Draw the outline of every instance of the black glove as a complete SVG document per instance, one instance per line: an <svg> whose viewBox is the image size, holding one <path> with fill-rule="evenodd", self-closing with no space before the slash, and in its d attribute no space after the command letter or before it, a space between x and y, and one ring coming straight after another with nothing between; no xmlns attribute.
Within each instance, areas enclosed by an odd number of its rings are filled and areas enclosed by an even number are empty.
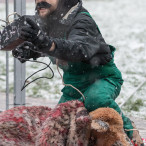
<svg viewBox="0 0 146 146"><path fill-rule="evenodd" d="M20 38L26 41L32 42L38 49L37 51L40 52L47 54L49 54L49 49L51 48L53 41L50 37L46 36L45 33L42 32L37 24L29 18L26 18L26 21L28 25L22 27L20 30L19 38Z"/></svg>
<svg viewBox="0 0 146 146"><path fill-rule="evenodd" d="M23 63L27 60L24 59L29 59L33 58L35 60L43 55L40 54L40 53L32 51L35 50L36 47L31 43L29 42L25 42L23 43L13 50L12 51L12 55L16 58L22 63Z"/></svg>

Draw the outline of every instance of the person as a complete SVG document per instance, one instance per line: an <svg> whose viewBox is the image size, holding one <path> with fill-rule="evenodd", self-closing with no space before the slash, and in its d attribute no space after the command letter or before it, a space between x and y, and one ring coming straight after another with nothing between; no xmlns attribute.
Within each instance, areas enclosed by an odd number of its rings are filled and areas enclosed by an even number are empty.
<svg viewBox="0 0 146 146"><path fill-rule="evenodd" d="M79 100L83 102L86 108L89 112L101 107L109 107L115 109L122 117L124 123L124 127L125 131L130 138L132 138L133 132L133 127L131 122L122 112L118 105L115 101L120 92L123 81L121 73L114 63L114 54L115 48L112 46L107 44L104 39L98 27L93 19L89 13L82 5L82 0L36 0L36 19L39 24L39 26L33 21L26 17L27 26L23 26L20 31L20 38L26 41L16 48L24 50L26 46L29 47L30 54L27 58L34 58L40 56L37 54L42 54L46 56L50 56L51 60L54 61L58 58L59 66L63 71L63 79L66 84L71 84L82 92L85 97L85 101L83 98L76 90L71 87L65 86L62 90L62 95L59 103L63 103L72 100ZM21 58L23 61L23 56ZM15 49L13 52L15 53Z"/></svg>

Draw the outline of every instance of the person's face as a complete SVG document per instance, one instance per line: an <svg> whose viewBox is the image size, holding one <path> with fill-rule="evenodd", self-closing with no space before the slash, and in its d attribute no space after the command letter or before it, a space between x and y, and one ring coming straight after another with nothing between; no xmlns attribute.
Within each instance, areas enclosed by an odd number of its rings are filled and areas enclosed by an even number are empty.
<svg viewBox="0 0 146 146"><path fill-rule="evenodd" d="M50 8L42 8L38 10L39 16L43 18L47 16L56 10L59 2L59 0L36 0L36 4L37 4L41 2L46 2L52 5L51 6Z"/></svg>

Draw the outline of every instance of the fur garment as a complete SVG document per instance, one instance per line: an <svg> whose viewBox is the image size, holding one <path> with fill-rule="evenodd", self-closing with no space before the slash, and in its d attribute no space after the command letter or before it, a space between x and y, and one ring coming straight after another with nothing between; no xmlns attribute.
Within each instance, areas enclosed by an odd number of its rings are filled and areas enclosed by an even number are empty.
<svg viewBox="0 0 146 146"><path fill-rule="evenodd" d="M83 103L79 101L71 101L57 105L54 109L42 106L24 107L25 106L13 108L4 112L0 113L0 146L129 146L128 142L126 141L126 137L123 128L123 123L122 119L118 113L114 110L110 108L100 108L94 111L89 114L85 108Z"/></svg>
<svg viewBox="0 0 146 146"><path fill-rule="evenodd" d="M34 107L36 106L30 107L19 107L13 108L4 112L0 113L0 146L66 146L64 145L73 146L87 146L88 144L90 131L91 119L89 115L82 102L76 101L68 101L70 102L63 103L59 105L54 109L51 110L50 108L41 106L39 107Z"/></svg>

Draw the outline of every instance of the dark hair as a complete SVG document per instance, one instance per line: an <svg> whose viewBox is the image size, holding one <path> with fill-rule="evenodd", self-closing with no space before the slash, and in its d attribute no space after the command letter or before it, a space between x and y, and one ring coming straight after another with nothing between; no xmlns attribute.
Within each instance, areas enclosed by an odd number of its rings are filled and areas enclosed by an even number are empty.
<svg viewBox="0 0 146 146"><path fill-rule="evenodd" d="M80 0L58 0L61 2L59 3L64 3L64 6L68 8L70 8L76 5L79 1ZM36 0L35 1L36 3Z"/></svg>
<svg viewBox="0 0 146 146"><path fill-rule="evenodd" d="M62 0L60 1L64 1L64 6L70 8L76 5L79 1L80 0Z"/></svg>

